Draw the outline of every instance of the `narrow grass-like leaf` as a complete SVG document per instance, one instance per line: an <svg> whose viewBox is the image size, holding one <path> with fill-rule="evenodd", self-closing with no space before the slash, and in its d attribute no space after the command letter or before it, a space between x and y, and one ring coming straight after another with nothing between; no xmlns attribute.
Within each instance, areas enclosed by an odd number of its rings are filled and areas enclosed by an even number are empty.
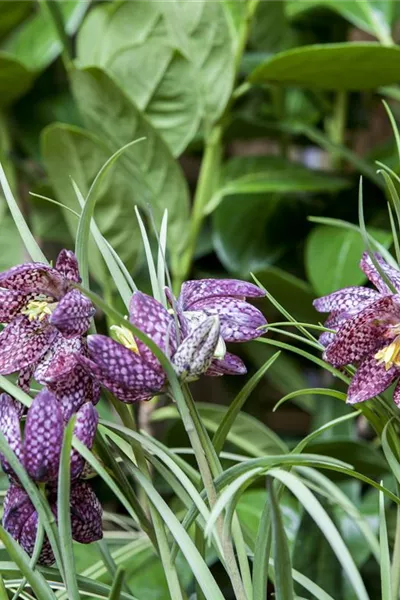
<svg viewBox="0 0 400 600"><path fill-rule="evenodd" d="M72 599L79 598L79 590L75 575L76 574L72 540L71 520L70 509L70 477L71 473L70 460L73 432L76 418L72 418L65 429L60 459L60 463L57 496L57 512L61 554L65 571L65 582L69 597Z"/></svg>
<svg viewBox="0 0 400 600"><path fill-rule="evenodd" d="M328 542L346 574L358 599L361 600L369 600L369 598L364 583L351 555L339 532L326 511L308 488L293 474L279 469L270 469L269 475L281 481L297 498L318 526Z"/></svg>
<svg viewBox="0 0 400 600"><path fill-rule="evenodd" d="M384 497L382 491L379 494L379 515L380 547L380 563L381 585L381 600L393 600L391 577L391 568L389 544L387 529L385 510Z"/></svg>
<svg viewBox="0 0 400 600"><path fill-rule="evenodd" d="M236 418L250 395L264 375L273 364L281 353L278 351L257 371L245 385L230 405L219 425L217 430L215 433L212 441L215 449L218 454L220 453L231 428Z"/></svg>
<svg viewBox="0 0 400 600"><path fill-rule="evenodd" d="M392 234L396 257L397 263L400 264L400 250L399 237L397 232L392 209L389 202L388 201L387 206Z"/></svg>
<svg viewBox="0 0 400 600"><path fill-rule="evenodd" d="M36 535L35 544L30 562L30 566L34 569L39 559L41 552L44 540L44 529L39 519L38 524L37 531ZM17 600L22 593L27 583L26 577L21 582L19 587L13 596L12 600Z"/></svg>
<svg viewBox="0 0 400 600"><path fill-rule="evenodd" d="M391 471L393 475L396 479L400 485L400 465L390 446L388 439L388 431L390 426L391 420L385 426L383 430L381 438L382 448L386 459L389 465ZM397 433L394 434L397 436Z"/></svg>
<svg viewBox="0 0 400 600"><path fill-rule="evenodd" d="M166 271L167 267L166 260L167 238L168 222L168 213L167 208L164 212L163 218L161 224L159 237L158 244L157 273L159 289L163 294L163 301L165 301L164 286L165 288Z"/></svg>
<svg viewBox="0 0 400 600"><path fill-rule="evenodd" d="M56 600L56 597L43 576L38 570L32 568L29 563L30 559L19 544L0 526L0 538L9 556L14 560L20 571L29 583L37 597L43 600Z"/></svg>
<svg viewBox="0 0 400 600"><path fill-rule="evenodd" d="M144 139L143 137L127 144L115 152L105 163L96 176L88 192L80 218L77 231L75 248L83 284L88 288L89 276L89 269L88 254L90 227L97 198L95 193L100 183L110 167L126 150Z"/></svg>
<svg viewBox="0 0 400 600"><path fill-rule="evenodd" d="M25 392L19 387L4 376L0 374L0 388L21 402L25 406L29 408L32 402L32 398Z"/></svg>
<svg viewBox="0 0 400 600"><path fill-rule="evenodd" d="M271 545L272 539L270 527L270 503L267 501L264 506L259 523L254 550L253 569L253 600L266 600L267 589L268 571L269 560L271 549Z"/></svg>
<svg viewBox="0 0 400 600"><path fill-rule="evenodd" d="M172 511L154 487L149 480L147 480L139 470L133 467L136 472L136 478L148 496L150 501L161 516L171 533L178 543L182 552L186 559L207 600L224 600L224 597L213 576L193 542Z"/></svg>
<svg viewBox="0 0 400 600"><path fill-rule="evenodd" d="M291 561L286 535L283 524L281 513L274 488L273 480L267 477L267 486L271 511L272 537L272 551L274 563L275 577L275 596L277 600L293 600L294 596Z"/></svg>
<svg viewBox="0 0 400 600"><path fill-rule="evenodd" d="M139 210L135 205L135 211L136 215L139 225L142 237L147 263L153 295L155 299L162 303L162 299L163 299L159 285L159 283L153 257L149 240L144 223L142 219Z"/></svg>
<svg viewBox="0 0 400 600"><path fill-rule="evenodd" d="M34 238L15 199L8 182L2 165L0 163L0 183L13 219L28 253L33 261L48 264L48 261Z"/></svg>
<svg viewBox="0 0 400 600"><path fill-rule="evenodd" d="M9 597L5 586L4 581L0 573L0 600L9 600Z"/></svg>
<svg viewBox="0 0 400 600"><path fill-rule="evenodd" d="M125 575L125 571L123 568L119 567L118 569L112 585L112 588L109 595L109 600L119 600L121 597L121 593Z"/></svg>
<svg viewBox="0 0 400 600"><path fill-rule="evenodd" d="M329 396L345 401L347 396L345 393L336 390L321 388L304 388L306 389L296 390L287 394L277 402L273 408L274 413L282 404L291 399L299 396L312 394L319 395Z"/></svg>
<svg viewBox="0 0 400 600"><path fill-rule="evenodd" d="M354 412L344 415L328 422L309 434L299 442L293 450L293 453L298 453L302 452L305 447L318 436L336 426L351 419L358 417L362 413L359 411L354 411Z"/></svg>
<svg viewBox="0 0 400 600"><path fill-rule="evenodd" d="M382 102L388 115L391 125L393 132L395 138L398 156L400 162L400 135L396 121L390 108L386 101L382 99Z"/></svg>

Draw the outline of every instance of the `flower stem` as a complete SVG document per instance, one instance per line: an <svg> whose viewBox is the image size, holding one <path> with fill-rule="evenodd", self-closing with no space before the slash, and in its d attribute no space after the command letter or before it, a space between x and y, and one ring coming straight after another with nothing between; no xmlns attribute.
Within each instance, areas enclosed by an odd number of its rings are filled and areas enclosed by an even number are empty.
<svg viewBox="0 0 400 600"><path fill-rule="evenodd" d="M183 385L184 405L176 398L182 420L196 458L199 469L211 508L214 506L217 500L217 493L214 485L213 474L216 475L220 472L220 467L219 462L212 445L210 438L205 430L194 404L193 398L187 385ZM246 593L237 563L231 538L229 532L225 531L222 515L218 520L216 525L218 534L221 540L226 569L231 579L232 586L237 600L249 600ZM210 447L214 450L210 452Z"/></svg>

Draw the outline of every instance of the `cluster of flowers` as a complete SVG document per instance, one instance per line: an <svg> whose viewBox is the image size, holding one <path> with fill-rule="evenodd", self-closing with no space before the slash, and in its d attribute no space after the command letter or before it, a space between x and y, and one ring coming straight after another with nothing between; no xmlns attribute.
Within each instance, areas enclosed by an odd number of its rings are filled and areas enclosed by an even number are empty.
<svg viewBox="0 0 400 600"><path fill-rule="evenodd" d="M337 368L356 363L358 367L348 390L347 402L353 404L365 401L384 391L400 377L400 271L387 263L380 254L375 254L373 261L368 254L364 253L361 260L360 267L376 289L358 286L341 289L327 296L316 299L313 306L320 312L331 313L324 325L333 331L323 333L320 337L320 342L325 348L324 359ZM400 383L396 384L393 397L395 404L400 405Z"/></svg>
<svg viewBox="0 0 400 600"><path fill-rule="evenodd" d="M57 519L57 482L64 429L67 422L75 415L74 435L90 449L94 441L98 419L94 405L99 401L101 384L124 402L130 403L151 398L166 389L166 376L157 358L123 323L112 327L115 339L102 335L86 335L95 310L92 303L73 285L80 282L77 260L73 253L63 249L54 267L39 263L25 263L0 274L0 322L6 324L0 335L0 375L18 373L18 385L28 393L32 378L44 387L34 399L25 418L23 405L6 394L0 395L0 428L9 444L31 478L43 486L52 511ZM153 340L169 358L181 381L193 380L203 375L245 374L246 368L240 358L226 351L225 342L243 342L260 336L266 321L261 312L245 300L265 295L253 284L236 280L205 280L185 282L177 300L167 288L166 293L170 306L169 310L153 298L136 291L130 302L129 321ZM100 503L85 479L88 470L80 455L73 449L71 455L71 491L70 500L72 536L78 542L89 543L102 537L102 511ZM2 468L9 477L10 485L4 503L3 526L31 556L38 529L38 514L10 465L1 457ZM52 564L54 557L49 543L46 538L39 560L40 564Z"/></svg>

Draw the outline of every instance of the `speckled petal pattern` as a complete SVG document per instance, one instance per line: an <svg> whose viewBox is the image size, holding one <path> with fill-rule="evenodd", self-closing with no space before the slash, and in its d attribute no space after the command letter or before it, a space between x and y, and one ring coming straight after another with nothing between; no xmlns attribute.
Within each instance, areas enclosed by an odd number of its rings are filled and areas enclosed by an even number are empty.
<svg viewBox="0 0 400 600"><path fill-rule="evenodd" d="M49 327L46 322L30 321L25 315L20 315L9 324L5 328L0 334L0 374L6 375L27 367L37 362L44 353L48 350L56 335L56 331Z"/></svg>
<svg viewBox="0 0 400 600"><path fill-rule="evenodd" d="M203 373L209 368L219 340L220 332L220 325L217 317L208 317L193 329L189 336L184 339L182 343L178 348L173 358L173 365L178 376L183 380L197 377Z"/></svg>
<svg viewBox="0 0 400 600"><path fill-rule="evenodd" d="M144 361L140 355L126 348L117 342L103 335L90 335L87 340L91 361L88 362L83 356L78 357L80 361L97 380L105 385L105 381L112 381L134 392L139 392L146 393L149 391L157 392L162 386L165 380L165 374L160 370L154 370L148 363Z"/></svg>
<svg viewBox="0 0 400 600"><path fill-rule="evenodd" d="M10 447L21 462L22 459L22 442L18 411L15 405L15 401L7 394L4 393L0 395L0 429L5 437ZM13 476L14 475L13 471L4 457L0 455L1 462L3 470L8 474Z"/></svg>
<svg viewBox="0 0 400 600"><path fill-rule="evenodd" d="M373 302L379 299L380 295L378 291L363 287L347 287L326 296L321 297L314 300L313 304L317 311L322 312L328 312L335 311L337 312L348 311L352 309L361 310Z"/></svg>
<svg viewBox="0 0 400 600"><path fill-rule="evenodd" d="M17 541L19 542L23 526L29 519L35 511L34 507L30 501L29 497L25 491L15 483L11 483L4 499L4 510L2 523L7 532Z"/></svg>
<svg viewBox="0 0 400 600"><path fill-rule="evenodd" d="M50 318L50 323L60 331L65 336L74 336L83 335L89 328L91 318L94 314L95 310L91 302L82 294L75 289L70 291L61 299Z"/></svg>
<svg viewBox="0 0 400 600"><path fill-rule="evenodd" d="M170 356L176 351L177 339L174 319L162 305L155 299L141 292L135 292L132 297L130 304L130 322L147 335L161 348L163 352ZM156 369L161 370L161 366L149 348L139 340L136 340L140 354L146 361Z"/></svg>
<svg viewBox="0 0 400 600"><path fill-rule="evenodd" d="M71 497L70 501L71 507L71 520L72 536L75 541L86 544L102 539L102 509L99 501L88 483L84 482L77 482L71 488Z"/></svg>
<svg viewBox="0 0 400 600"><path fill-rule="evenodd" d="M247 373L247 369L243 361L239 357L235 355L230 353L226 353L224 359L220 360L214 359L210 367L206 373L206 375L211 376L232 375L243 375Z"/></svg>
<svg viewBox="0 0 400 600"><path fill-rule="evenodd" d="M20 533L19 542L22 547L29 556L32 556L34 550L37 533L38 523L38 515L35 510L30 517L24 522ZM38 564L42 566L50 566L56 561L47 536L45 536L41 552L39 557Z"/></svg>
<svg viewBox="0 0 400 600"><path fill-rule="evenodd" d="M261 297L265 296L265 292L252 283L234 279L210 279L190 280L183 283L180 296L178 301L182 310L198 310L195 306L196 302L207 298L228 297L234 297L243 299L247 297L252 298Z"/></svg>
<svg viewBox="0 0 400 600"><path fill-rule="evenodd" d="M35 371L35 379L42 384L48 384L66 377L78 365L77 354L84 350L84 346L81 338L77 336L72 338L65 338L62 334L58 334L55 338L51 347L44 357L40 361Z"/></svg>
<svg viewBox="0 0 400 600"><path fill-rule="evenodd" d="M34 480L41 482L54 481L58 475L59 464L64 428L64 422L61 408L54 395L44 388L36 397L28 411L25 429L24 440L24 458L25 466L29 474Z"/></svg>
<svg viewBox="0 0 400 600"><path fill-rule="evenodd" d="M47 265L40 263L25 263L14 267L0 274L0 288L4 288L19 291L23 293L29 293L42 294L54 298L58 298L62 295L64 288L64 280L60 273L55 269Z"/></svg>
<svg viewBox="0 0 400 600"><path fill-rule="evenodd" d="M208 316L218 316L220 321L221 331L221 335L224 340L228 342L245 342L260 337L266 331L259 328L267 324L265 317L258 309L243 300L235 298L220 297L211 300L209 299L202 300L197 302L194 310L203 312Z"/></svg>
<svg viewBox="0 0 400 600"><path fill-rule="evenodd" d="M399 306L393 297L389 297L382 298L373 304L364 309L355 316L345 322L338 331L333 342L329 345L324 354L324 358L334 366L341 366L359 361L370 353L374 351L380 343L383 335L387 332L390 325L396 324L399 320Z"/></svg>
<svg viewBox="0 0 400 600"><path fill-rule="evenodd" d="M382 294L391 294L392 292L381 276L372 262L367 252L364 252L360 264L360 266L368 278ZM375 253L374 256L382 270L392 283L396 290L400 292L400 271L390 266L379 253Z"/></svg>
<svg viewBox="0 0 400 600"><path fill-rule="evenodd" d="M20 311L27 303L30 299L32 295L24 293L18 290L6 289L0 289L0 323L9 323Z"/></svg>
<svg viewBox="0 0 400 600"><path fill-rule="evenodd" d="M400 375L400 368L394 366L387 370L384 364L378 362L372 354L363 360L353 378L348 389L347 403L353 404L367 400L379 394L389 387L394 380Z"/></svg>
<svg viewBox="0 0 400 600"><path fill-rule="evenodd" d="M77 413L74 429L74 434L87 448L91 449L93 444L96 432L98 420L98 415L96 410L91 403L85 403ZM74 449L71 450L71 478L76 479L82 472L85 462L82 456Z"/></svg>
<svg viewBox="0 0 400 600"><path fill-rule="evenodd" d="M75 254L71 251L64 249L59 253L56 263L55 268L63 277L72 282L81 283L81 278L79 272L78 262Z"/></svg>
<svg viewBox="0 0 400 600"><path fill-rule="evenodd" d="M57 380L47 384L49 389L56 397L61 406L63 412L64 418L66 422L71 418L72 414L76 413L85 402L90 402L97 405L100 395L100 386L82 366L81 364L77 364L75 368L63 378Z"/></svg>

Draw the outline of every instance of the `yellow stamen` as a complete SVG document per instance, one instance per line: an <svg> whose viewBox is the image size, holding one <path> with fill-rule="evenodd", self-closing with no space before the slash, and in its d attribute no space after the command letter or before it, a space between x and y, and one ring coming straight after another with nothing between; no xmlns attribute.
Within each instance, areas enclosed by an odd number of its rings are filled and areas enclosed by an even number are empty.
<svg viewBox="0 0 400 600"><path fill-rule="evenodd" d="M111 331L115 332L115 337L117 341L130 350L139 355L138 347L133 334L131 331L123 326L114 325L110 327Z"/></svg>
<svg viewBox="0 0 400 600"><path fill-rule="evenodd" d="M34 300L29 302L25 308L20 312L28 317L30 321L39 320L40 322L44 320L47 315L51 315L52 311L51 306L48 301L42 301Z"/></svg>
<svg viewBox="0 0 400 600"><path fill-rule="evenodd" d="M388 370L393 366L400 367L400 337L397 337L392 343L377 352L374 357L378 362L385 364L385 369Z"/></svg>

